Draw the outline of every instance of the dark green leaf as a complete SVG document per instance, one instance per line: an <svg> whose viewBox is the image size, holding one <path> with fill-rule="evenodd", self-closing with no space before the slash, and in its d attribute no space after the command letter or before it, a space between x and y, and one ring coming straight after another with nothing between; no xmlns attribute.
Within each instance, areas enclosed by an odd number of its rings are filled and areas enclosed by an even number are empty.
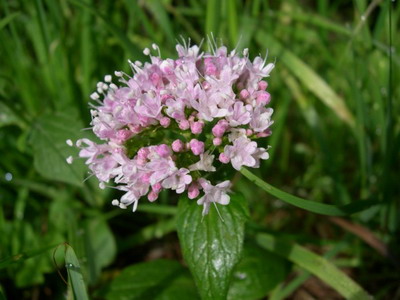
<svg viewBox="0 0 400 300"><path fill-rule="evenodd" d="M83 173L86 168L81 160L75 161L70 165L66 163L66 158L71 155L76 155L76 149L70 147L66 144L66 140L70 139L74 141L83 136L81 123L74 118L65 114L58 114L54 115L47 115L43 116L35 123L30 140L34 151L34 164L38 172L43 176L49 179L61 181L81 186L83 181Z"/></svg>
<svg viewBox="0 0 400 300"><path fill-rule="evenodd" d="M242 250L244 231L244 225L248 214L247 201L240 195L236 194L231 196L231 201L229 205L225 206L217 205L223 221L219 216L214 206L212 206L208 215L202 217L202 207L198 206L196 201L185 198L180 199L178 210L178 214L177 229L184 257L193 275L201 295L203 299L226 299L227 294L233 269L239 260Z"/></svg>
<svg viewBox="0 0 400 300"><path fill-rule="evenodd" d="M177 299L178 294L180 299L185 300L198 299L195 286L189 272L176 261L162 260L156 260L151 262L141 263L125 268L121 273L112 283L106 297L109 300L123 300L146 299L170 300Z"/></svg>
<svg viewBox="0 0 400 300"><path fill-rule="evenodd" d="M256 245L248 243L244 246L242 259L237 265L234 270L231 284L228 295L228 299L233 300L239 299L244 300L260 299L265 296L278 284L286 278L289 270L287 261L284 259L271 252L265 251Z"/></svg>
<svg viewBox="0 0 400 300"><path fill-rule="evenodd" d="M92 284L96 282L101 272L102 268L106 267L114 260L116 253L116 243L113 235L107 223L99 216L90 220L86 222L85 234L86 234L85 242L87 258L89 283Z"/></svg>

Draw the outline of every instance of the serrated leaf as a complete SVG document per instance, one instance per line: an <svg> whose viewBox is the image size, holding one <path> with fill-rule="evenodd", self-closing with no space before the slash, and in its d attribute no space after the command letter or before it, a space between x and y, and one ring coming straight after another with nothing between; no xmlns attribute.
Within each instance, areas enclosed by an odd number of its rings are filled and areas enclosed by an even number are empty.
<svg viewBox="0 0 400 300"><path fill-rule="evenodd" d="M82 137L82 125L74 118L65 114L58 114L54 115L46 115L41 117L34 125L31 136L30 141L33 147L34 157L34 163L35 167L40 174L48 179L57 180L64 182L81 186L83 181L83 175L86 168L82 161L75 161L70 165L66 163L66 158L71 155L76 155L76 149L69 147L66 143L66 139L76 140Z"/></svg>
<svg viewBox="0 0 400 300"><path fill-rule="evenodd" d="M222 221L213 205L208 215L202 217L202 207L197 205L196 201L185 198L180 199L178 209L177 230L184 258L190 269L194 277L196 284L203 299L226 299L233 269L239 260L242 250L244 231L244 227L248 214L247 202L242 195L231 195L231 201L229 205L225 206L218 205L218 209L223 219Z"/></svg>
<svg viewBox="0 0 400 300"><path fill-rule="evenodd" d="M256 245L252 243L248 243L244 246L242 258L235 268L233 274L232 280L228 294L228 300L234 300L238 299L245 300L256 300L264 297L277 285L286 278L290 269L288 262L284 259L271 252L267 252Z"/></svg>
<svg viewBox="0 0 400 300"><path fill-rule="evenodd" d="M123 270L119 276L114 279L106 296L107 300L128 300L143 299L172 300L177 299L178 294L180 300L193 300L198 299L194 283L187 269L175 261L165 260L156 260L149 262L136 264L128 267Z"/></svg>

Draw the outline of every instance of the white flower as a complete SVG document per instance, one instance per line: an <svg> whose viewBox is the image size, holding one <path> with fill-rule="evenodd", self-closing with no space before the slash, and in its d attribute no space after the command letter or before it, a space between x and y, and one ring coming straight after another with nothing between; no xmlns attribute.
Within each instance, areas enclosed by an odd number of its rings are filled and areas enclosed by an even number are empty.
<svg viewBox="0 0 400 300"><path fill-rule="evenodd" d="M242 128L231 128L228 136L228 140L231 142L238 139L238 138L242 137L246 137L246 129Z"/></svg>
<svg viewBox="0 0 400 300"><path fill-rule="evenodd" d="M209 154L209 151L207 151L200 155L200 161L199 161L196 163L189 166L189 170L192 171L199 170L203 171L212 172L216 171L216 168L212 165L215 156Z"/></svg>
<svg viewBox="0 0 400 300"><path fill-rule="evenodd" d="M203 210L202 214L204 215L208 214L211 203L218 203L222 205L227 205L230 201L230 197L227 193L231 185L229 179L214 186L207 180L202 178L198 180L204 192L204 194L197 202L198 205L203 205Z"/></svg>

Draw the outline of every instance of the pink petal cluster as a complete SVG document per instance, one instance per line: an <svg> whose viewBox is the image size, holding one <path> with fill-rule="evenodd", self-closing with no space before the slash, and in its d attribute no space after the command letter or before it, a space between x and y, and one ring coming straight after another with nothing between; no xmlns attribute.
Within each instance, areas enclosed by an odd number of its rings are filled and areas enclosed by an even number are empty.
<svg viewBox="0 0 400 300"><path fill-rule="evenodd" d="M211 42L212 52L208 53L201 52L198 46L177 45L178 59L162 59L157 45L153 44L152 48L159 55L150 55L151 51L146 48L143 53L149 56L151 62L129 62L133 72L133 77L121 72L115 72L119 85L114 84L110 75L105 76L104 81L97 84L97 91L91 95L93 102L91 111L93 132L104 143L98 144L87 139L78 140L76 144L80 149L79 156L86 159L86 163L91 171L100 181L100 187L104 188L110 181L116 183L116 188L124 192L122 198L113 200L112 204L126 209L130 204L136 210L139 199L146 195L149 201L155 201L162 190L168 189L173 190L180 194L186 191L190 200L199 197L197 203L203 206L203 214L207 214L212 203L227 205L230 199L228 193L231 184L229 180L214 184L205 179L206 175L217 170L219 166L230 163L234 169L239 170L242 166L259 167L260 159L268 159L267 149L258 146L256 140L270 135L272 109L266 107L270 101L270 94L266 91L268 84L263 79L268 76L275 65L259 57L249 60L247 48L241 55L232 50L229 54L225 46L217 48Z"/></svg>

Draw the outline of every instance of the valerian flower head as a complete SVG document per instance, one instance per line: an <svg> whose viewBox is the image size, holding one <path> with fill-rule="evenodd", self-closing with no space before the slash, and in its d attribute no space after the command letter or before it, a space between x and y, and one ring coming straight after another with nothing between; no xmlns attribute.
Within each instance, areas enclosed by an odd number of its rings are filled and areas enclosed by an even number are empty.
<svg viewBox="0 0 400 300"><path fill-rule="evenodd" d="M230 52L223 46L216 48L214 43L209 43L212 49L211 53L203 53L198 46L176 45L178 59L161 59L160 50L156 44L151 46L158 54L153 56L147 47L143 52L151 61L145 63L128 61L134 74L131 76L119 71L115 72L119 85L115 84L111 75L105 76L104 81L97 84L97 90L92 95L91 125L94 133L103 142L99 144L87 139L78 140L75 145L80 148L79 156L85 159L92 174L98 178L101 188L105 188L107 183L112 182L124 193L120 199L114 199L111 204L126 209L130 204L135 212L139 199L145 196L152 202L156 200L162 190L172 190L179 194L187 192L189 199L198 198L197 203L203 206L203 215L208 213L211 203L225 205L229 204L231 181L212 182L210 174L230 165L238 171L242 166L259 167L260 160L270 158L266 149L258 146L258 140L270 135L272 109L267 107L272 97L266 90L268 85L265 79L274 67L272 63L266 64L266 60L260 57L250 61L247 48L241 55L234 51ZM73 158L69 157L67 161L71 163ZM67 145L73 145L69 139Z"/></svg>

